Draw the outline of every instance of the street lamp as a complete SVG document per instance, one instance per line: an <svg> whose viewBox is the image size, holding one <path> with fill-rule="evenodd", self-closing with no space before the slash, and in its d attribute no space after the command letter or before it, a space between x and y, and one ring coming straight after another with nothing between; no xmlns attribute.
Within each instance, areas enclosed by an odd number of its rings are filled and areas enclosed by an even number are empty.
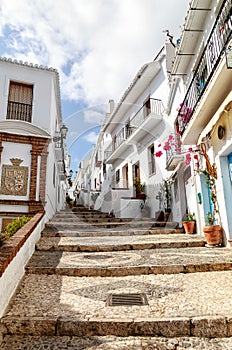
<svg viewBox="0 0 232 350"><path fill-rule="evenodd" d="M60 136L57 136L53 137L53 140L54 142L63 141L63 139L66 139L67 134L68 130L67 125L66 127L64 123L60 129Z"/></svg>
<svg viewBox="0 0 232 350"><path fill-rule="evenodd" d="M60 136L55 136L54 135L53 140L55 143L55 148L61 150L61 154L63 166L63 174L62 176L65 180L66 173L66 169L65 162L64 157L65 159L64 148L64 139L66 139L67 134L68 130L67 126L64 125L66 124L63 124L60 129Z"/></svg>

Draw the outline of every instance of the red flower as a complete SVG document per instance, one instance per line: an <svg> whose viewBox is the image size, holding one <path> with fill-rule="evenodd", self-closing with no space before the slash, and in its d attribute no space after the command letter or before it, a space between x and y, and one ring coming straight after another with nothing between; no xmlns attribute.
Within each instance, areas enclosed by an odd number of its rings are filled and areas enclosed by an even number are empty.
<svg viewBox="0 0 232 350"><path fill-rule="evenodd" d="M194 157L194 159L198 160L198 155L195 154Z"/></svg>
<svg viewBox="0 0 232 350"><path fill-rule="evenodd" d="M167 142L165 142L163 149L166 151L170 150L171 148L170 144Z"/></svg>
<svg viewBox="0 0 232 350"><path fill-rule="evenodd" d="M157 157L161 157L163 153L162 151L159 151L155 153L156 158Z"/></svg>
<svg viewBox="0 0 232 350"><path fill-rule="evenodd" d="M159 144L158 147L161 147L161 144Z"/></svg>
<svg viewBox="0 0 232 350"><path fill-rule="evenodd" d="M185 164L188 165L190 164L191 160L191 154L189 153L187 153L185 159Z"/></svg>
<svg viewBox="0 0 232 350"><path fill-rule="evenodd" d="M188 150L190 152L194 151L193 150L191 146Z"/></svg>

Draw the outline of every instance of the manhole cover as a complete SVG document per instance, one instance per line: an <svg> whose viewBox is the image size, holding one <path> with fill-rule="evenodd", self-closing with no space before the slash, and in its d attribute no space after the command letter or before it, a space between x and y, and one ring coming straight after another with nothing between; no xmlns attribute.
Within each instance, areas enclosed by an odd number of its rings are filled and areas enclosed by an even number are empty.
<svg viewBox="0 0 232 350"><path fill-rule="evenodd" d="M136 306L148 305L148 301L146 295L143 293L129 293L125 294L109 294L107 297L107 305L110 306L129 306L138 305Z"/></svg>
<svg viewBox="0 0 232 350"><path fill-rule="evenodd" d="M98 260L99 259L108 259L112 257L111 255L96 255L92 254L94 255L84 255L83 258L88 259Z"/></svg>

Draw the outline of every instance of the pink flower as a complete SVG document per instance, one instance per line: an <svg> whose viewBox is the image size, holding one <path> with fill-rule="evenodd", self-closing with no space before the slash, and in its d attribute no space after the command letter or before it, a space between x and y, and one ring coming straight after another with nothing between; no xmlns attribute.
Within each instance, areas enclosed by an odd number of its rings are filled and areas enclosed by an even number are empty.
<svg viewBox="0 0 232 350"><path fill-rule="evenodd" d="M166 152L167 151L171 149L171 147L169 143L167 142L166 142L163 148Z"/></svg>
<svg viewBox="0 0 232 350"><path fill-rule="evenodd" d="M163 153L162 151L159 151L155 153L156 158L157 157L161 157Z"/></svg>
<svg viewBox="0 0 232 350"><path fill-rule="evenodd" d="M191 154L189 153L187 153L185 159L185 165L189 165L191 161Z"/></svg>

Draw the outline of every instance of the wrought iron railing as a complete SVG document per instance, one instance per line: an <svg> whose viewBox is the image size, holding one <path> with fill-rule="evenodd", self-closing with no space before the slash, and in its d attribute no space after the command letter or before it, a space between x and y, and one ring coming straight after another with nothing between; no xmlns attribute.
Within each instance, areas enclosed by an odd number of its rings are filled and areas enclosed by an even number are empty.
<svg viewBox="0 0 232 350"><path fill-rule="evenodd" d="M211 32L205 47L198 65L196 69L192 80L191 81L183 102L178 113L178 125L182 136L194 112L196 106L203 94L207 85L209 82L215 69L216 68L227 45L232 36L232 0L224 0L221 8Z"/></svg>
<svg viewBox="0 0 232 350"><path fill-rule="evenodd" d="M151 112L157 115L162 115L164 110L163 104L161 100L152 98L149 100L149 104L144 104L136 113L130 121L130 126L134 128L134 130L139 127Z"/></svg>
<svg viewBox="0 0 232 350"><path fill-rule="evenodd" d="M109 158L115 150L137 130L146 118L152 113L157 114L155 115L161 116L163 113L164 109L162 101L157 99L151 99L139 109L127 125L124 125L117 135L115 137L113 141L104 152L104 158L105 160Z"/></svg>
<svg viewBox="0 0 232 350"><path fill-rule="evenodd" d="M8 101L7 114L7 119L11 119L24 121L31 122L32 116L32 105L27 104L23 103Z"/></svg>

